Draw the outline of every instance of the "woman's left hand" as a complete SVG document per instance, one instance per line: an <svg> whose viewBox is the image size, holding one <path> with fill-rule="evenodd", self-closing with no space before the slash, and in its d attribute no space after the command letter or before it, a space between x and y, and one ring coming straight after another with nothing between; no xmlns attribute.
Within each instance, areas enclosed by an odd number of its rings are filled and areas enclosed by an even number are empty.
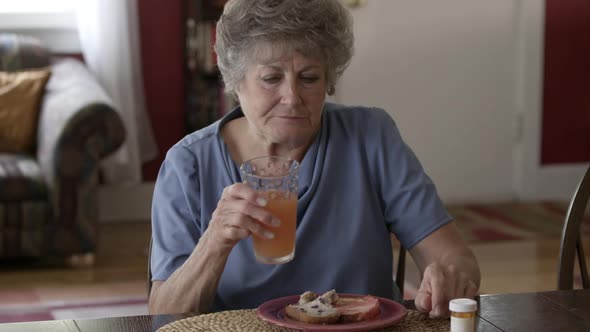
<svg viewBox="0 0 590 332"><path fill-rule="evenodd" d="M470 279L467 273L462 271L455 265L448 265L444 266L436 262L428 265L425 269L421 285L415 300L416 307L419 311L428 312L431 318L444 317L449 317L448 304L451 299L460 298L474 298L478 290L475 282Z"/></svg>
<svg viewBox="0 0 590 332"><path fill-rule="evenodd" d="M472 252L464 243L455 225L451 222L436 230L409 250L414 260L422 273L422 281L415 300L416 308L420 311L429 313L430 318L449 317L449 301L456 298L474 298L478 291L481 277L479 268L475 257Z"/></svg>

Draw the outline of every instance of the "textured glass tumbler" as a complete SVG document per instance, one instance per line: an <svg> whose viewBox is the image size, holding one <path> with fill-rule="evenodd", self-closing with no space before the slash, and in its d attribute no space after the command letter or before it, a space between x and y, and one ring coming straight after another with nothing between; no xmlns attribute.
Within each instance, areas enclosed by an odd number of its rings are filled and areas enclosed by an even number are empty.
<svg viewBox="0 0 590 332"><path fill-rule="evenodd" d="M252 236L255 256L259 262L267 264L281 264L291 261L295 254L295 242L297 211L297 193L299 164L296 160L275 156L253 158L243 163L240 168L243 182L258 191L259 195L267 200L267 204L264 208L281 221L280 227L263 226L275 234L273 239L262 238L255 235Z"/></svg>

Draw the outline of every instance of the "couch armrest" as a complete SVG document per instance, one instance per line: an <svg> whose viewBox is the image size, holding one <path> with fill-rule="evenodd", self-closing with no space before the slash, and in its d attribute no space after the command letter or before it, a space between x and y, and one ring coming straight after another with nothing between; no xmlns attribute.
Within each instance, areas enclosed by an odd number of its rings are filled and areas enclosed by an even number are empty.
<svg viewBox="0 0 590 332"><path fill-rule="evenodd" d="M37 149L37 159L49 188L54 217L47 234L49 252L60 255L68 255L95 252L98 236L96 224L98 217L96 194L98 167L102 159L113 152L123 143L125 136L124 126L119 115L112 106L111 100L96 80L81 62L73 59L63 59L51 64L52 74L46 86L38 126Z"/></svg>
<svg viewBox="0 0 590 332"><path fill-rule="evenodd" d="M115 151L124 142L125 132L122 120L112 106L112 102L103 89L89 71L80 61L72 59L62 59L51 64L52 74L47 86L43 100L39 122L37 142L37 156L43 173L50 186L58 182L60 178L67 178L68 182L82 183L96 172L101 159Z"/></svg>

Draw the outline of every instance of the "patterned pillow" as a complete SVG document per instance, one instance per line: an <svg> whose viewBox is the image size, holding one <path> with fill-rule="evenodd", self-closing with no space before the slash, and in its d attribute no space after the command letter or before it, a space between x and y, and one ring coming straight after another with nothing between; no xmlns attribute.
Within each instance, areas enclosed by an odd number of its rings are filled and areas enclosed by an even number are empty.
<svg viewBox="0 0 590 332"><path fill-rule="evenodd" d="M27 153L32 153L35 147L38 117L41 101L45 86L51 74L50 70L48 69L14 72L0 72L0 152Z"/></svg>

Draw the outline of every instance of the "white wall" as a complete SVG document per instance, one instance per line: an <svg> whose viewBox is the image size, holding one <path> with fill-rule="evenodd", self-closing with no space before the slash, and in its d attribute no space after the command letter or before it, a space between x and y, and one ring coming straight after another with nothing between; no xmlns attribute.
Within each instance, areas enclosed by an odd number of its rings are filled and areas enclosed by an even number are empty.
<svg viewBox="0 0 590 332"><path fill-rule="evenodd" d="M542 64L543 0L499 0L491 1L449 0L443 1L415 0L373 1L351 11L355 21L356 53L337 90L337 101L349 104L360 104L384 107L394 117L403 135L437 185L442 198L447 202L464 201L492 201L513 199L556 198L567 199L577 180L575 172L558 180L564 187L558 192L548 185L543 192L531 187L540 180L530 178L532 170L541 168L531 149L538 149L540 126L531 124L541 113L540 93ZM536 141L520 143L525 136Z"/></svg>
<svg viewBox="0 0 590 332"><path fill-rule="evenodd" d="M382 106L394 117L403 135L437 185L441 196L447 201L509 199L513 197L512 178L512 148L514 144L513 115L516 24L514 2L509 0L486 1L452 0L438 2L422 0L402 1L369 1L366 6L352 10L355 22L356 50L352 63L343 77L338 92L339 100L345 103Z"/></svg>

